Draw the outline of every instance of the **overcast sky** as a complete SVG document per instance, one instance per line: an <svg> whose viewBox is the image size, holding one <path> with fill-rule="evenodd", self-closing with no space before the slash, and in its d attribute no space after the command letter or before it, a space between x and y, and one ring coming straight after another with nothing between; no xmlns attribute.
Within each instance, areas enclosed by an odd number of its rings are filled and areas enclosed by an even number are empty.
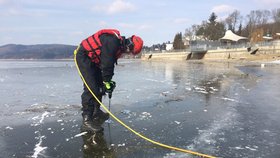
<svg viewBox="0 0 280 158"><path fill-rule="evenodd" d="M119 29L124 36L129 36L133 34L139 35L143 38L145 45L149 46L153 44L161 43L169 41L173 41L174 37L177 32L182 32L193 24L201 24L202 20L207 20L212 12L215 12L219 18L223 18L235 10L239 10L242 15L247 15L251 10L264 9L272 10L280 7L280 0L217 0L213 1L199 0L98 0L6 0L0 0L0 15L1 19L0 28L0 46L6 44L65 44L78 45L80 41L102 28L114 28Z"/></svg>

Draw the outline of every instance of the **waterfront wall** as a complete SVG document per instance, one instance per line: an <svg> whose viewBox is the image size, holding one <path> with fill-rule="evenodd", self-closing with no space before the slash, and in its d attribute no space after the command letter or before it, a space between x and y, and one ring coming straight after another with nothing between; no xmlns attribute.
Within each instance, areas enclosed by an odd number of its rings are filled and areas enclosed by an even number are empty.
<svg viewBox="0 0 280 158"><path fill-rule="evenodd" d="M225 49L220 49L197 52L178 52L158 53L154 53L152 52L146 53L142 55L142 59L147 60L167 60L165 59L172 60L189 60L193 59L198 60L255 60L276 59L280 60L280 42L277 43L269 46L259 46L257 45L251 48L251 50L248 50L248 48Z"/></svg>
<svg viewBox="0 0 280 158"><path fill-rule="evenodd" d="M144 60L186 60L188 55L191 53L189 52L176 52L160 53L156 53L151 52L143 54L141 58Z"/></svg>
<svg viewBox="0 0 280 158"><path fill-rule="evenodd" d="M231 49L211 50L207 51L203 58L205 60L219 60L226 59L233 60L231 59L246 60L254 60L271 59L275 59L280 57L280 46L274 46L276 45L272 46L268 46L254 47L249 50L249 52L247 48Z"/></svg>

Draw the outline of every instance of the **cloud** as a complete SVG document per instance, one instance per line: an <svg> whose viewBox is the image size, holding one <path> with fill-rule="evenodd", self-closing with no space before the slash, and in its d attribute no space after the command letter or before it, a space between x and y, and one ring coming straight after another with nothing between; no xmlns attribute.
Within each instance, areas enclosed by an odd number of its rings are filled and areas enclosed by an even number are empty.
<svg viewBox="0 0 280 158"><path fill-rule="evenodd" d="M114 0L113 3L109 4L103 4L95 5L93 8L94 11L104 12L108 14L115 14L119 13L132 12L137 9L136 8L135 5L132 4L132 3L124 1L125 0Z"/></svg>
<svg viewBox="0 0 280 158"><path fill-rule="evenodd" d="M214 8L210 11L218 14L221 13L219 14L224 13L229 13L234 11L236 9L233 7L228 5L222 4L224 5L220 5L213 7Z"/></svg>
<svg viewBox="0 0 280 158"><path fill-rule="evenodd" d="M109 14L118 13L122 12L133 11L135 10L135 6L128 2L126 2L122 0L117 0L113 2L112 5L109 6L108 11Z"/></svg>

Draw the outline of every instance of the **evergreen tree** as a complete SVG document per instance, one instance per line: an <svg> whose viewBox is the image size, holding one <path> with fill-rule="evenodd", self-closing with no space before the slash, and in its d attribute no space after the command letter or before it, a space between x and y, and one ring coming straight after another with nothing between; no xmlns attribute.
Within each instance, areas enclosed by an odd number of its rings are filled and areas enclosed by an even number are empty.
<svg viewBox="0 0 280 158"><path fill-rule="evenodd" d="M225 32L225 25L223 23L215 21L217 20L217 15L215 13L211 13L210 18L209 16L208 22L203 22L203 23L196 33L196 35L200 35L204 37L204 39L209 40L217 40L223 36Z"/></svg>
<svg viewBox="0 0 280 158"><path fill-rule="evenodd" d="M215 24L216 23L217 15L213 12L212 12L209 18L210 19L208 19L211 24Z"/></svg>
<svg viewBox="0 0 280 158"><path fill-rule="evenodd" d="M241 37L242 29L242 24L240 23L237 33L237 35L240 35Z"/></svg>
<svg viewBox="0 0 280 158"><path fill-rule="evenodd" d="M174 38L173 46L174 50L178 49L176 50L180 49L184 49L184 44L182 38L182 33L180 32L181 33L177 33Z"/></svg>

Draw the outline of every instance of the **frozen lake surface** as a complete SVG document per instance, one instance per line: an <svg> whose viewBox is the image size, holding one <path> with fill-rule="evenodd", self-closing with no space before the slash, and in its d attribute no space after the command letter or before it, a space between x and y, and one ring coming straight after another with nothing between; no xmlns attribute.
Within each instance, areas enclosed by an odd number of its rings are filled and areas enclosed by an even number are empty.
<svg viewBox="0 0 280 158"><path fill-rule="evenodd" d="M205 63L192 61L188 62L184 61L154 62L135 60L121 60L116 67L114 79L117 84L111 103L111 111L128 125L140 133L152 139L162 143L219 157L232 158L275 158L280 157L280 86L279 82L280 76L280 67L279 63L261 65L260 63L219 63L209 62ZM90 135L81 133L80 128L81 124L80 97L82 90L82 82L79 77L73 61L20 61L0 61L0 157L85 157L108 157L129 158L133 157L170 158L195 157L191 155L158 147L137 137L114 120L104 124L104 136L99 136L93 141ZM108 98L104 97L102 102L108 106Z"/></svg>

